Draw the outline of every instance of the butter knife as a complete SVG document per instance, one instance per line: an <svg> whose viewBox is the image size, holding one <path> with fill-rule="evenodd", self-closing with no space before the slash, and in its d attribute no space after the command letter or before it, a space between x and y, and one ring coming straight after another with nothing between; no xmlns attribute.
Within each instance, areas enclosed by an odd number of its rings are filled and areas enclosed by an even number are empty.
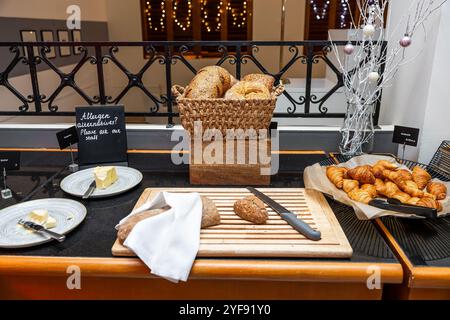
<svg viewBox="0 0 450 320"><path fill-rule="evenodd" d="M20 219L18 223L23 226L27 228L38 232L47 234L49 236L53 239L57 240L58 242L62 242L64 241L66 237L65 236L49 230L44 227L41 225L34 223L30 221L26 221L22 219Z"/></svg>
<svg viewBox="0 0 450 320"><path fill-rule="evenodd" d="M321 239L321 232L313 229L305 222L297 217L297 215L290 211L274 200L268 196L252 187L247 187L247 191L248 190L274 210L284 220L296 230L310 240L317 241Z"/></svg>
<svg viewBox="0 0 450 320"><path fill-rule="evenodd" d="M84 194L82 198L83 199L88 199L92 194L95 190L96 188L96 184L95 179L89 186L85 193Z"/></svg>

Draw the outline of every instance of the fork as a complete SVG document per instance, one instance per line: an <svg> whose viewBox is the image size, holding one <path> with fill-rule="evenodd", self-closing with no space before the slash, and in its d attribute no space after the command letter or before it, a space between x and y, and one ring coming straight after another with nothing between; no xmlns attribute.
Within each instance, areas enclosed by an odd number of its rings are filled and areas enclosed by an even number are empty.
<svg viewBox="0 0 450 320"><path fill-rule="evenodd" d="M34 223L30 221L26 221L22 219L21 219L17 222L21 225L27 228L38 232L47 234L49 236L53 239L57 240L58 242L62 242L64 241L66 237L65 236L49 230L44 227L41 225Z"/></svg>

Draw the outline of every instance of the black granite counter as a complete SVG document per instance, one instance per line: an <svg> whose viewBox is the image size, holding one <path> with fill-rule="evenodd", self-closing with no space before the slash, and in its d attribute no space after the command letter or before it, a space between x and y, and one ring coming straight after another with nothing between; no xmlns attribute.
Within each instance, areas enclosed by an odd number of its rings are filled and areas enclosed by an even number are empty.
<svg viewBox="0 0 450 320"><path fill-rule="evenodd" d="M188 169L186 165L174 167L171 163L169 154L134 154L129 156L129 165L140 170L144 176L143 181L134 189L124 194L115 197L103 199L94 199L86 201L66 195L59 187L60 181L71 172L63 168L70 158L66 153L33 152L22 155L22 169L9 175L8 184L14 193L14 199L0 200L0 209L22 201L39 199L48 197L69 198L82 202L88 208L88 214L84 222L67 236L66 242L61 243L51 242L33 248L17 249L0 249L0 255L45 256L78 257L112 257L111 248L116 238L116 232L114 228L118 221L129 214L144 189L150 187L192 187L189 183ZM353 257L341 261L358 262L396 263L398 262L371 221L358 221L351 208L338 203L332 200L328 200L338 219L354 251ZM272 177L271 187L303 187L302 172L306 166L325 159L325 155L317 154L306 155L302 154L294 155L280 155L280 173Z"/></svg>

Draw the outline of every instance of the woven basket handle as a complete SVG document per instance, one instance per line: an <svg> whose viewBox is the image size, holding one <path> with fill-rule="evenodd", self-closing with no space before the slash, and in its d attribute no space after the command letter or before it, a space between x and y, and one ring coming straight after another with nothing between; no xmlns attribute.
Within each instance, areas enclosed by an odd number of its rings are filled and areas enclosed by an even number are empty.
<svg viewBox="0 0 450 320"><path fill-rule="evenodd" d="M282 84L278 84L280 85L276 86L272 92L272 96L275 98L281 95L285 90L285 86Z"/></svg>
<svg viewBox="0 0 450 320"><path fill-rule="evenodd" d="M179 85L173 85L172 88L172 94L175 98L177 101L184 95L185 89L185 88Z"/></svg>

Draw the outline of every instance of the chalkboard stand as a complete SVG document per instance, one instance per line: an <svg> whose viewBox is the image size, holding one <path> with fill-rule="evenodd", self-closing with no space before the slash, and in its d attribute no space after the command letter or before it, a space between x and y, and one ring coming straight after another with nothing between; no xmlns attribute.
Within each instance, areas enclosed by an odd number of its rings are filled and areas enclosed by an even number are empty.
<svg viewBox="0 0 450 320"><path fill-rule="evenodd" d="M3 188L1 191L2 200L3 199L8 199L12 198L12 194L11 190L7 187L7 180L6 169L7 168L3 167Z"/></svg>
<svg viewBox="0 0 450 320"><path fill-rule="evenodd" d="M72 150L72 145L70 145L69 148L70 148L71 160L71 164L69 166L69 171L71 172L75 172L79 171L79 165L75 163L74 159L73 148Z"/></svg>

